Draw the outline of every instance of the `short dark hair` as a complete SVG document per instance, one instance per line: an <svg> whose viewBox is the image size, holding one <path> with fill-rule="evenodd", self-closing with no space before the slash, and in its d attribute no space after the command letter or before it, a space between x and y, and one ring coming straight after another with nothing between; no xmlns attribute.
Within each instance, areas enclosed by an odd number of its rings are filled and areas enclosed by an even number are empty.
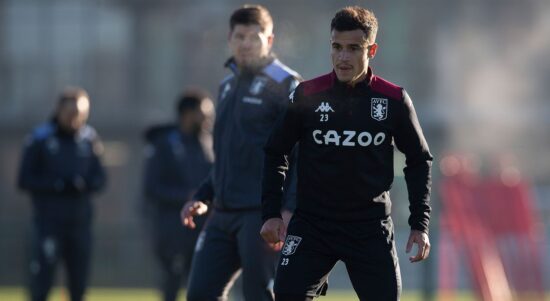
<svg viewBox="0 0 550 301"><path fill-rule="evenodd" d="M366 35L368 43L371 44L375 42L376 36L378 29L378 22L373 12L358 6L350 6L344 8L337 12L331 22L331 30L344 31L350 31L358 29L361 29Z"/></svg>
<svg viewBox="0 0 550 301"><path fill-rule="evenodd" d="M77 87L66 87L62 92L59 97L58 100L58 106L61 106L65 104L70 101L75 101L83 97L89 100L89 96L87 92L83 88Z"/></svg>
<svg viewBox="0 0 550 301"><path fill-rule="evenodd" d="M186 91L179 97L176 108L179 116L186 112L200 109L203 100L208 99L209 97L208 93L202 90L198 89L191 89Z"/></svg>
<svg viewBox="0 0 550 301"><path fill-rule="evenodd" d="M234 11L230 18L230 30L232 31L236 25L259 25L264 32L273 30L273 20L268 10L264 7L260 5L245 5L235 11Z"/></svg>

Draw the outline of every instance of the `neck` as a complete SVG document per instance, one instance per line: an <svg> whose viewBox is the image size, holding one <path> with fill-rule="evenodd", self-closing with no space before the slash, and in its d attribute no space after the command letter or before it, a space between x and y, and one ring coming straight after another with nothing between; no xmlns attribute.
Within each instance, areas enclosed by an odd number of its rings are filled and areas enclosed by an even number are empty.
<svg viewBox="0 0 550 301"><path fill-rule="evenodd" d="M253 72L251 73L257 72L264 68L265 66L269 64L272 59L272 55L267 55L267 56L259 58L249 65L238 65L238 67L241 72Z"/></svg>
<svg viewBox="0 0 550 301"><path fill-rule="evenodd" d="M349 85L353 87L358 83L362 82L363 81L367 78L368 73L368 69L365 69L357 78L353 79L347 83Z"/></svg>

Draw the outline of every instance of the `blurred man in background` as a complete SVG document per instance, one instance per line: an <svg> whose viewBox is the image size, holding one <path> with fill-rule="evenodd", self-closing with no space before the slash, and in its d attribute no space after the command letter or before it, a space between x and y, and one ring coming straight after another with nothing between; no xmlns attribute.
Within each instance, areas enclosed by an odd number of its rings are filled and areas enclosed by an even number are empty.
<svg viewBox="0 0 550 301"><path fill-rule="evenodd" d="M289 93L298 83L300 76L276 59L271 52L274 38L272 17L264 7L256 5L246 5L234 11L230 19L229 46L233 55L225 65L233 72L220 85L216 119L214 131L214 148L216 159L212 173L201 186L192 200L182 208L182 222L191 228L195 227L194 216L204 214L210 205L213 209L210 217L197 242L188 288L188 301L226 300L228 292L238 275L242 270L244 299L250 301L273 300L272 286L277 252L261 239L258 233L261 226L261 178L264 155L262 149L275 122L287 106ZM287 219L291 213L283 208L283 214Z"/></svg>
<svg viewBox="0 0 550 301"><path fill-rule="evenodd" d="M184 204L191 199L193 194L202 181L209 173L213 160L211 125L213 121L214 107L212 101L205 92L197 90L184 92L177 105L177 124L154 126L145 133L148 144L146 151L146 163L144 173L144 188L146 196L153 209L153 237L155 245L155 251L162 270L162 289L164 301L173 301L177 299L178 290L186 280L190 267L194 248L199 232L185 227L181 224L179 213ZM206 216L202 216L194 221L199 231L203 226Z"/></svg>
<svg viewBox="0 0 550 301"><path fill-rule="evenodd" d="M377 19L371 11L356 6L343 8L331 21L332 72L300 84L291 97L292 102L271 135L265 149L266 157L264 168L262 235L269 244L285 241L275 283L276 301L300 301L309 300L325 291L328 275L338 260L344 261L354 288L360 300L398 301L401 290L400 271L395 246L389 193L394 177L394 145L406 156L405 178L409 194L411 231L406 249L409 253L414 243L418 245L417 255L409 257L412 263L428 257L430 245L427 233L431 209L429 205L432 158L410 98L404 89L373 74L367 63L375 56L378 46L375 42L378 26ZM300 141L297 202L296 212L287 228L280 215L281 190L288 163L285 159L297 141Z"/></svg>
<svg viewBox="0 0 550 301"><path fill-rule="evenodd" d="M54 279L55 268L58 262L63 260L66 266L68 286L71 301L82 300L86 289L90 264L92 211L91 196L105 186L106 176L99 157L102 151L102 145L96 131L87 124L90 107L89 95L82 88L67 88L60 96L53 119L37 127L29 137L24 148L18 181L18 187L30 193L33 206L33 221L32 252L30 266L30 294L33 301L46 300Z"/></svg>

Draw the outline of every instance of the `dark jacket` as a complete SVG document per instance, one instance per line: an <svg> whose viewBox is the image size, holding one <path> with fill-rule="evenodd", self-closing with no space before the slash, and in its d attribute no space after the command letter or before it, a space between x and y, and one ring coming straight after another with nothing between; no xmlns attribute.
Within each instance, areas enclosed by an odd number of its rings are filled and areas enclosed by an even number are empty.
<svg viewBox="0 0 550 301"><path fill-rule="evenodd" d="M353 87L338 81L334 72L300 84L292 96L292 101L284 117L276 126L265 149L266 154L263 196L263 219L279 216L283 170L286 166L284 156L288 155L294 144L299 141L298 167L297 212L334 220L361 220L383 218L391 213L391 204L389 193L394 177L394 145L406 156L405 178L408 190L411 213L409 223L412 229L427 231L430 211L429 201L432 157L418 121L412 102L405 90L373 74L369 68L367 79Z"/></svg>
<svg viewBox="0 0 550 301"><path fill-rule="evenodd" d="M74 134L67 133L60 129L55 120L41 125L35 128L25 144L18 177L18 185L20 189L30 192L36 215L57 218L77 219L90 218L91 214L90 196L105 187L106 181L106 175L99 157L103 147L95 130L87 124Z"/></svg>
<svg viewBox="0 0 550 301"><path fill-rule="evenodd" d="M274 60L257 72L242 72L237 69L235 63L230 59L226 65L234 72L220 84L214 133L214 150L216 158L211 176L207 178L195 196L199 200L208 201L212 200L215 208L228 210L261 209L261 179L264 157L263 148L275 122L283 113L288 104L288 95L297 85L300 79L299 75L276 59Z"/></svg>
<svg viewBox="0 0 550 301"><path fill-rule="evenodd" d="M148 200L161 209L170 210L179 212L186 201L190 200L193 194L204 178L209 174L213 160L211 137L207 134L199 137L183 134L176 126L170 125L166 126L157 126L147 130L146 139L148 143L146 150L146 158L144 174L144 189Z"/></svg>

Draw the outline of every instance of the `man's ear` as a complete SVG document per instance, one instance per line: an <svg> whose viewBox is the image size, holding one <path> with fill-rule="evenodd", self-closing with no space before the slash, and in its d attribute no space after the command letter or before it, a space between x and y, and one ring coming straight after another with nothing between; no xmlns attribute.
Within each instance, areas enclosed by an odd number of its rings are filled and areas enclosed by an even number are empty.
<svg viewBox="0 0 550 301"><path fill-rule="evenodd" d="M268 42L269 48L272 48L274 40L274 37L275 39L273 32L272 34L268 36Z"/></svg>
<svg viewBox="0 0 550 301"><path fill-rule="evenodd" d="M368 47L368 51L367 54L369 59L371 59L375 57L377 50L378 46L377 43L374 43Z"/></svg>

